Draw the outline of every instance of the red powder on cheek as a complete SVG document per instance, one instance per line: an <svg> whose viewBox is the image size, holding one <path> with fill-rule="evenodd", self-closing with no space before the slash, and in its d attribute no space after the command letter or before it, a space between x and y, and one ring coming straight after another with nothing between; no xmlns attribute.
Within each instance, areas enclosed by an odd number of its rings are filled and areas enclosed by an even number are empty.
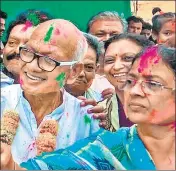
<svg viewBox="0 0 176 171"><path fill-rule="evenodd" d="M23 84L23 81L20 77L19 82L20 86L24 85Z"/></svg>
<svg viewBox="0 0 176 171"><path fill-rule="evenodd" d="M150 116L149 121L152 121L156 115L157 114L157 110L153 109L152 112L151 111L149 118Z"/></svg>

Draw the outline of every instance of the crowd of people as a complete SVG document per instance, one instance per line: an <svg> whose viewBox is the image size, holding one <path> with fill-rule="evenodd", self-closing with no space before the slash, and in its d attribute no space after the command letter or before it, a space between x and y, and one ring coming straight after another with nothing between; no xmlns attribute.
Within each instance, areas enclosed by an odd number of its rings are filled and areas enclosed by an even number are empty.
<svg viewBox="0 0 176 171"><path fill-rule="evenodd" d="M5 22L8 17L6 12L0 11L0 19L1 23L0 32L1 39L5 30L7 34L6 42L1 42L1 133L0 137L1 147L1 170L8 170L129 170L133 169L140 170L175 170L175 75L176 71L175 40L175 13L162 11L159 7L152 9L152 25L137 16L131 16L126 19L115 11L103 11L90 18L87 25L87 31L83 32L68 20L57 18L44 11L33 9L27 10L21 13L11 22L6 31Z"/></svg>

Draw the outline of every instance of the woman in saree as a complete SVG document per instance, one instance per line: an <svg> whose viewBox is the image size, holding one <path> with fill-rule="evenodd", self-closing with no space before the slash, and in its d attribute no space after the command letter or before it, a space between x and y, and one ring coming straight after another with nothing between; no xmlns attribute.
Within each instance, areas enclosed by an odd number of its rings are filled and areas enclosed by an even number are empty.
<svg viewBox="0 0 176 171"><path fill-rule="evenodd" d="M125 83L123 87L124 91L124 109L130 121L136 124L132 125L134 126L121 128L117 131L113 133L108 131L102 130L100 134L97 137L95 141L88 143L91 138L86 139L76 143L72 146L66 149L48 153L43 153L42 155L30 160L25 163L21 163L23 168L36 170L40 169L49 170L61 169L64 170L78 169L85 170L110 170L125 169L129 170L134 169L161 170L159 169L170 170L175 170L175 77L176 69L175 48L168 48L161 45L153 46L146 49L139 55L137 55L133 61L132 66L127 76ZM86 146L84 141L86 141Z"/></svg>

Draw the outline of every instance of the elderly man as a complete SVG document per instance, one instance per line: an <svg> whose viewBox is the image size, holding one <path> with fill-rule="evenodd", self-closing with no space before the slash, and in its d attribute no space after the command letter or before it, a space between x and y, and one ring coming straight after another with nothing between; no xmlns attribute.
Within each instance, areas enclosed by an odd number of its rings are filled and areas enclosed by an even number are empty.
<svg viewBox="0 0 176 171"><path fill-rule="evenodd" d="M127 27L127 23L123 16L119 16L119 14L115 11L104 11L99 13L94 16L89 20L87 28L87 32L97 37L99 41L105 41L107 40L114 35L119 34L125 32ZM95 77L95 78L91 86L92 89L96 91L101 93L104 90L108 88L114 89L114 88L105 77L104 72L104 59L103 55L101 56L100 57L98 63L99 63Z"/></svg>
<svg viewBox="0 0 176 171"><path fill-rule="evenodd" d="M115 34L119 34L124 32L125 30L126 32L126 23L125 19L121 16L115 11L103 11L105 12L101 12L91 18L88 23L87 32L97 37L99 41L105 41Z"/></svg>
<svg viewBox="0 0 176 171"><path fill-rule="evenodd" d="M78 63L85 54L87 50L87 44L85 38L82 34L73 24L68 21L60 19L56 19L42 23L35 29L26 45L20 47L20 61L21 65L20 80L20 85L12 85L2 89L1 96L1 110L2 116L3 134L1 134L1 163L2 169L13 169L13 164L14 162L18 164L46 151L52 151L56 149L64 148L72 144L76 141L87 137L99 130L98 121L93 119L92 115L87 113L88 107L80 108L80 101L66 92L62 88L65 82L72 84L82 70L84 64ZM19 126L11 124L14 117Z"/></svg>

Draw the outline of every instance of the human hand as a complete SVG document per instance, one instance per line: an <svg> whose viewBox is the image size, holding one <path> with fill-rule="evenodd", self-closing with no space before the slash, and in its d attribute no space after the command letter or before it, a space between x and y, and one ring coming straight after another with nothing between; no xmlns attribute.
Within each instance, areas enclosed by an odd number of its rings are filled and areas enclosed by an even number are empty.
<svg viewBox="0 0 176 171"><path fill-rule="evenodd" d="M14 170L14 163L11 153L11 146L5 143L1 142L1 146L0 151L1 152L0 156L1 154L0 159L1 163L0 164L1 170Z"/></svg>
<svg viewBox="0 0 176 171"><path fill-rule="evenodd" d="M97 103L94 99L86 99L85 97L81 96L79 96L78 99L82 100L81 104L81 108L82 107L89 105L92 105L93 107L88 109L88 111L86 111L90 114L93 113L93 117L94 119L98 119L100 120L99 125L99 126L104 128L106 125L105 118L106 120L106 113L104 111L104 107L100 105L98 105L98 101Z"/></svg>

